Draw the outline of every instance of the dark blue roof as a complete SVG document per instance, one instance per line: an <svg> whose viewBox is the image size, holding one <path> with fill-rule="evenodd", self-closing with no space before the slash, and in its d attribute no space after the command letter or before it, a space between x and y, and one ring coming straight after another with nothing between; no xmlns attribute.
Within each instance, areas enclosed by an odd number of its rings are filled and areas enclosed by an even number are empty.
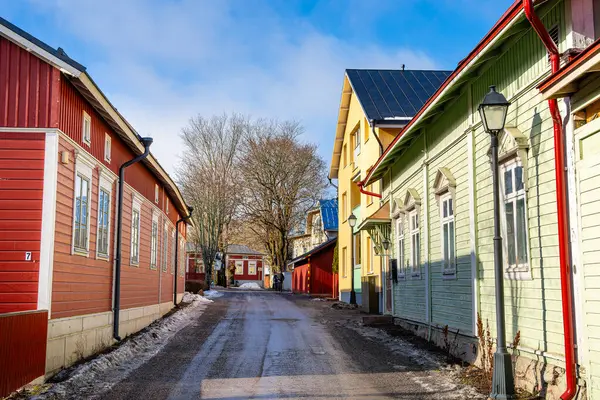
<svg viewBox="0 0 600 400"><path fill-rule="evenodd" d="M348 69L346 73L351 85L359 100L368 119L378 121L397 118L412 118L425 103L435 92L452 71L414 70L370 70Z"/></svg>
<svg viewBox="0 0 600 400"><path fill-rule="evenodd" d="M325 199L319 200L319 204L321 211L323 226L325 231L338 231L338 202L337 197L333 199Z"/></svg>

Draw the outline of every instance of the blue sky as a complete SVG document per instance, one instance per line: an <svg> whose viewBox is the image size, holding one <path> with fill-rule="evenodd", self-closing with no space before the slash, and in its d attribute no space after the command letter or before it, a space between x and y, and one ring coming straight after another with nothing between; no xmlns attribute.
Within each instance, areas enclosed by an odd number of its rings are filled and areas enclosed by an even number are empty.
<svg viewBox="0 0 600 400"><path fill-rule="evenodd" d="M181 145L178 135L191 116L198 114L209 116L226 112L238 112L257 118L298 119L305 127L304 139L318 144L320 153L329 165L331 156L342 83L345 68L375 68L398 69L404 63L407 69L454 69L510 5L510 0L165 0L0 0L2 16L52 46L61 47L73 58L83 64L111 101L141 134L155 137L153 152L170 173L174 173Z"/></svg>

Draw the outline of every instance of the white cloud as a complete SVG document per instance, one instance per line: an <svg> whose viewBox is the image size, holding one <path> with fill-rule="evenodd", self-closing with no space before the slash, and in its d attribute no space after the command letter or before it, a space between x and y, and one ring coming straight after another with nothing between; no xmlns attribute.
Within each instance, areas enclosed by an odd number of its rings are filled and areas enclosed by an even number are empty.
<svg viewBox="0 0 600 400"><path fill-rule="evenodd" d="M88 71L120 111L141 134L151 134L155 139L153 152L168 171L172 173L181 147L178 134L190 117L198 113L208 116L225 112L237 112L259 117L301 120L306 129L306 140L319 143L321 155L329 162L334 136L344 68L398 68L404 63L415 69L435 68L436 64L427 54L407 48L383 48L376 44L355 46L347 41L318 32L306 19L284 20L263 4L252 8L234 9L228 1L175 1L113 0L80 2L76 0L56 0L52 2L37 0L39 9L53 14L59 27L92 49L97 49L103 62L87 63ZM82 59L67 48L67 52L75 59Z"/></svg>

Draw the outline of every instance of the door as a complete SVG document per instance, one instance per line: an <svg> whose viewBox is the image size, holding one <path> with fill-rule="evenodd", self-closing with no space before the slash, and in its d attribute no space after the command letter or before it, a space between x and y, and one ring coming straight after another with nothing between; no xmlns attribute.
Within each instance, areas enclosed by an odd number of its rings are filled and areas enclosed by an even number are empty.
<svg viewBox="0 0 600 400"><path fill-rule="evenodd" d="M583 326L582 338L584 342L583 360L588 369L590 398L600 397L600 339L600 319L597 314L600 309L600 121L593 121L575 131L576 175L577 187L579 230L579 266L573 266L580 269L578 273L582 274L583 290L582 296Z"/></svg>

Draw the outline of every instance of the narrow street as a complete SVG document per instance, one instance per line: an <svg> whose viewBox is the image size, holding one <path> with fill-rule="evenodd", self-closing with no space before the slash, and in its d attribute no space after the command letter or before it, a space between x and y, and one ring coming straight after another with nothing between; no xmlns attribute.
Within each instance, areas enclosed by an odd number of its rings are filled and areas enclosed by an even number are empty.
<svg viewBox="0 0 600 400"><path fill-rule="evenodd" d="M429 359L416 360L413 355L399 354L373 338L366 337L348 325L361 317L357 311L332 310L329 302L312 301L307 298L269 292L228 291L207 308L199 318L176 334L160 352L107 391L97 393L93 387L88 393L69 393L68 398L99 398L107 400L128 399L269 399L292 398L329 399L382 399L391 398L414 399L469 399L474 397L468 389L456 384ZM97 382L97 387L103 387L102 382Z"/></svg>

